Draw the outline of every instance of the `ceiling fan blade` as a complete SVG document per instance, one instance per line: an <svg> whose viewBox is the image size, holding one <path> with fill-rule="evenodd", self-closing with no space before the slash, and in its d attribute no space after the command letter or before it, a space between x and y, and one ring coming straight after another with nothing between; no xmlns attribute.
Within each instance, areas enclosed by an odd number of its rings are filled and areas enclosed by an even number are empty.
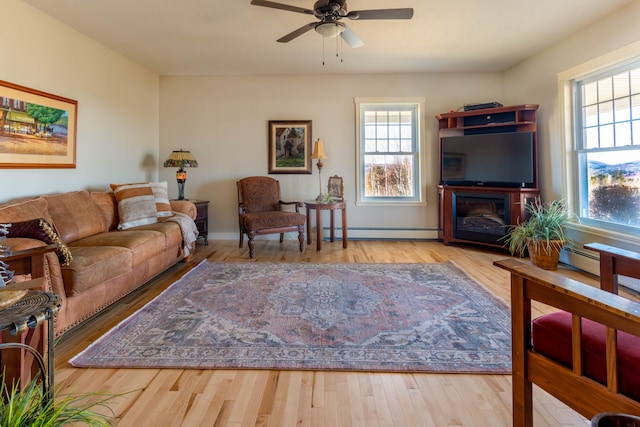
<svg viewBox="0 0 640 427"><path fill-rule="evenodd" d="M286 43L313 29L317 24L318 23L314 22L306 25L288 34L277 40L277 42L284 43Z"/></svg>
<svg viewBox="0 0 640 427"><path fill-rule="evenodd" d="M254 5L284 10L311 15L314 15L314 11L312 10L284 4L263 0L252 0L250 4Z"/></svg>
<svg viewBox="0 0 640 427"><path fill-rule="evenodd" d="M365 20L397 19L411 19L414 13L413 8L400 8L396 9L388 9L372 10L352 11L348 13L346 17L350 19Z"/></svg>
<svg viewBox="0 0 640 427"><path fill-rule="evenodd" d="M349 27L345 25L345 29L341 34L342 39L352 48L356 48L360 47L364 45L364 43Z"/></svg>

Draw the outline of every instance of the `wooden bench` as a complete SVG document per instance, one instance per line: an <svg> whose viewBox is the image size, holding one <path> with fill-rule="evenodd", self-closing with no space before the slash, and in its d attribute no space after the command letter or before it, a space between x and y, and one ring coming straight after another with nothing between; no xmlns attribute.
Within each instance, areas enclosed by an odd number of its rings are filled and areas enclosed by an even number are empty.
<svg viewBox="0 0 640 427"><path fill-rule="evenodd" d="M601 282L609 291L602 290L522 262L516 259L494 261L494 265L511 272L512 348L512 368L513 426L533 426L532 387L534 383L588 419L601 412L618 412L640 416L640 402L620 392L620 369L618 362L618 330L640 338L640 304L611 292L617 289L617 279L619 274L640 278L640 255L600 244L592 244L584 246L601 253ZM533 346L531 306L533 300L570 313L571 366L567 366L537 351ZM603 384L587 376L584 369L586 348L583 342L582 319L589 319L605 326L606 333L603 339L606 350L606 380Z"/></svg>

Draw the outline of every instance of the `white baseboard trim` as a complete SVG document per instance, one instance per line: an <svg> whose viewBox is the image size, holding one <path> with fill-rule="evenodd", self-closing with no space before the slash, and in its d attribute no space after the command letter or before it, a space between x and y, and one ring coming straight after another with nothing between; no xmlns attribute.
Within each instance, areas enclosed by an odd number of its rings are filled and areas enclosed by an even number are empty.
<svg viewBox="0 0 640 427"><path fill-rule="evenodd" d="M394 229L372 228L348 228L348 238L356 240L436 240L438 236L437 230L433 229ZM238 232L233 233L225 232L208 234L209 240L238 240L239 236ZM259 236L256 239L275 240L280 239L278 234L273 234L269 235ZM285 233L285 240L297 240L297 233ZM342 228L335 228L335 236L337 240L341 240L342 232ZM329 228L324 228L323 233L324 239L329 239ZM315 241L315 232L313 238Z"/></svg>
<svg viewBox="0 0 640 427"><path fill-rule="evenodd" d="M600 273L599 260L599 255L595 252L590 251L578 248L574 248L570 250L563 250L562 252L560 261L569 265L598 277ZM624 287L636 292L640 292L640 280L624 276L619 276L619 284Z"/></svg>

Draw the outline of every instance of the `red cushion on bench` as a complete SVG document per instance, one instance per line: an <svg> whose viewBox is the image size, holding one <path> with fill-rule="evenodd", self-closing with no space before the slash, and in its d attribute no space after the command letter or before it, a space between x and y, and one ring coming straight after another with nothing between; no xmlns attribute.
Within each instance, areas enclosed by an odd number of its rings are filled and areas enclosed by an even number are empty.
<svg viewBox="0 0 640 427"><path fill-rule="evenodd" d="M554 360L572 369L571 314L564 311L560 311L538 317L533 321L532 332L533 349L538 353ZM606 385L606 358L605 351L606 331L605 326L587 319L582 319L583 370L586 376ZM625 332L618 331L618 367L620 371L620 392L636 400L640 400L640 338Z"/></svg>

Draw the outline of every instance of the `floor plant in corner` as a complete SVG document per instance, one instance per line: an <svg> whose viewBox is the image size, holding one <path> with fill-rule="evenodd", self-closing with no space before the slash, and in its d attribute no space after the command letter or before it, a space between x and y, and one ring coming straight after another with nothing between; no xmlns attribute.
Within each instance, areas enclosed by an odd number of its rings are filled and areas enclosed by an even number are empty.
<svg viewBox="0 0 640 427"><path fill-rule="evenodd" d="M50 401L45 395L39 382L34 380L21 390L16 383L10 388L5 384L3 375L2 395L4 399L0 401L0 427L53 427L73 425L84 425L92 427L105 427L115 425L113 413L106 403L116 396L90 393L56 396L55 401ZM105 411L111 415L104 415ZM99 408L104 410L98 413Z"/></svg>
<svg viewBox="0 0 640 427"><path fill-rule="evenodd" d="M523 257L527 250L533 264L543 269L552 270L557 269L560 253L563 247L572 243L566 232L566 225L577 219L564 201L556 200L544 204L538 199L526 205L527 220L511 227L507 235L502 239L512 255L517 254Z"/></svg>

